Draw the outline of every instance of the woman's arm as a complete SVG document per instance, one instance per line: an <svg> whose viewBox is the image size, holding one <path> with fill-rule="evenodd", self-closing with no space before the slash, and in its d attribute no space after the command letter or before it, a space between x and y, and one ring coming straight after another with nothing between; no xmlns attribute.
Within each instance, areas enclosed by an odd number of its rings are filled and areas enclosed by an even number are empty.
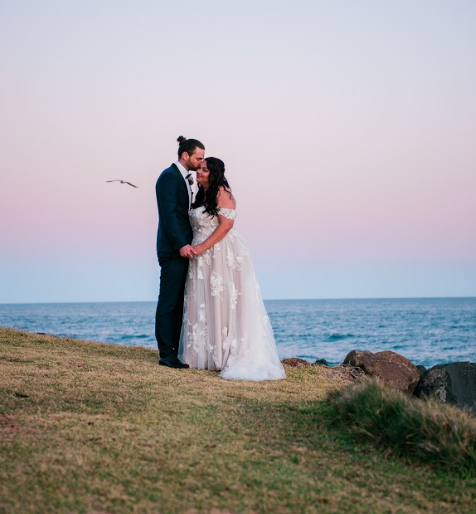
<svg viewBox="0 0 476 514"><path fill-rule="evenodd" d="M195 255L200 255L213 246L222 240L233 226L235 220L231 220L219 214L218 215L219 225L211 235L202 243L192 247L192 250ZM235 201L228 192L221 188L217 197L217 204L218 208L235 209Z"/></svg>

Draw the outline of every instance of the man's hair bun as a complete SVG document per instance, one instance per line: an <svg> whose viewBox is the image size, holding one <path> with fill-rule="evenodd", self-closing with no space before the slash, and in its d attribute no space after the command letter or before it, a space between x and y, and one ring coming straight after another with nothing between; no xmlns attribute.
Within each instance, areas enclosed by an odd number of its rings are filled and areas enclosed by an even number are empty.
<svg viewBox="0 0 476 514"><path fill-rule="evenodd" d="M205 150L204 145L199 141L195 139L188 139L182 136L178 136L177 140L179 144L178 151L178 157L180 161L182 154L186 152L190 155L194 153L197 147L201 149Z"/></svg>

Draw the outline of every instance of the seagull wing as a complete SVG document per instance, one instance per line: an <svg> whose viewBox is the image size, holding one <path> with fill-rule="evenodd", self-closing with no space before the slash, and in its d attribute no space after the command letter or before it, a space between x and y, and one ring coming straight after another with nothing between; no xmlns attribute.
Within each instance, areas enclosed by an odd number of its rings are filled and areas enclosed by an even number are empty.
<svg viewBox="0 0 476 514"><path fill-rule="evenodd" d="M122 184L127 184L135 188L139 188L138 187L131 183L120 179L115 179L113 180L109 180L105 181L108 183L113 182L120 182Z"/></svg>

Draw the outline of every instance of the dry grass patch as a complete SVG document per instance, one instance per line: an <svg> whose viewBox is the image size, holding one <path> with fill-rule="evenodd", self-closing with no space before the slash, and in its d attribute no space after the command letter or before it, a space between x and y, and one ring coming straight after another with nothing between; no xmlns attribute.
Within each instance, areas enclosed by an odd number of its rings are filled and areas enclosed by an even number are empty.
<svg viewBox="0 0 476 514"><path fill-rule="evenodd" d="M0 329L0 513L187 513L229 512L233 513L296 513L471 512L475 501L474 484L421 467L409 466L394 457L387 458L371 447L355 446L342 431L329 429L329 412L324 400L329 391L341 387L346 381L335 371L318 367L287 369L288 377L284 381L255 383L225 381L212 372L193 370L174 370L157 366L157 352L142 348L133 348L56 338Z"/></svg>

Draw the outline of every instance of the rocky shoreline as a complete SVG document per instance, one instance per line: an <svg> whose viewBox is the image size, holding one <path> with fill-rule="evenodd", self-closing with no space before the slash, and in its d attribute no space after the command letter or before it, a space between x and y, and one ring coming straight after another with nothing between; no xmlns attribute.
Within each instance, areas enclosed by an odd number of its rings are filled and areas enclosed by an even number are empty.
<svg viewBox="0 0 476 514"><path fill-rule="evenodd" d="M433 398L441 402L462 408L476 416L476 363L466 362L457 362L437 365L427 370L423 365L415 365L403 356L393 351L385 351L373 353L369 351L351 350L340 365L331 367L334 369L341 369L351 381L363 376L371 376L382 380L391 387L409 395L414 395L422 399ZM281 361L291 367L310 366L329 366L324 359L320 359L312 364L303 359L292 358Z"/></svg>

